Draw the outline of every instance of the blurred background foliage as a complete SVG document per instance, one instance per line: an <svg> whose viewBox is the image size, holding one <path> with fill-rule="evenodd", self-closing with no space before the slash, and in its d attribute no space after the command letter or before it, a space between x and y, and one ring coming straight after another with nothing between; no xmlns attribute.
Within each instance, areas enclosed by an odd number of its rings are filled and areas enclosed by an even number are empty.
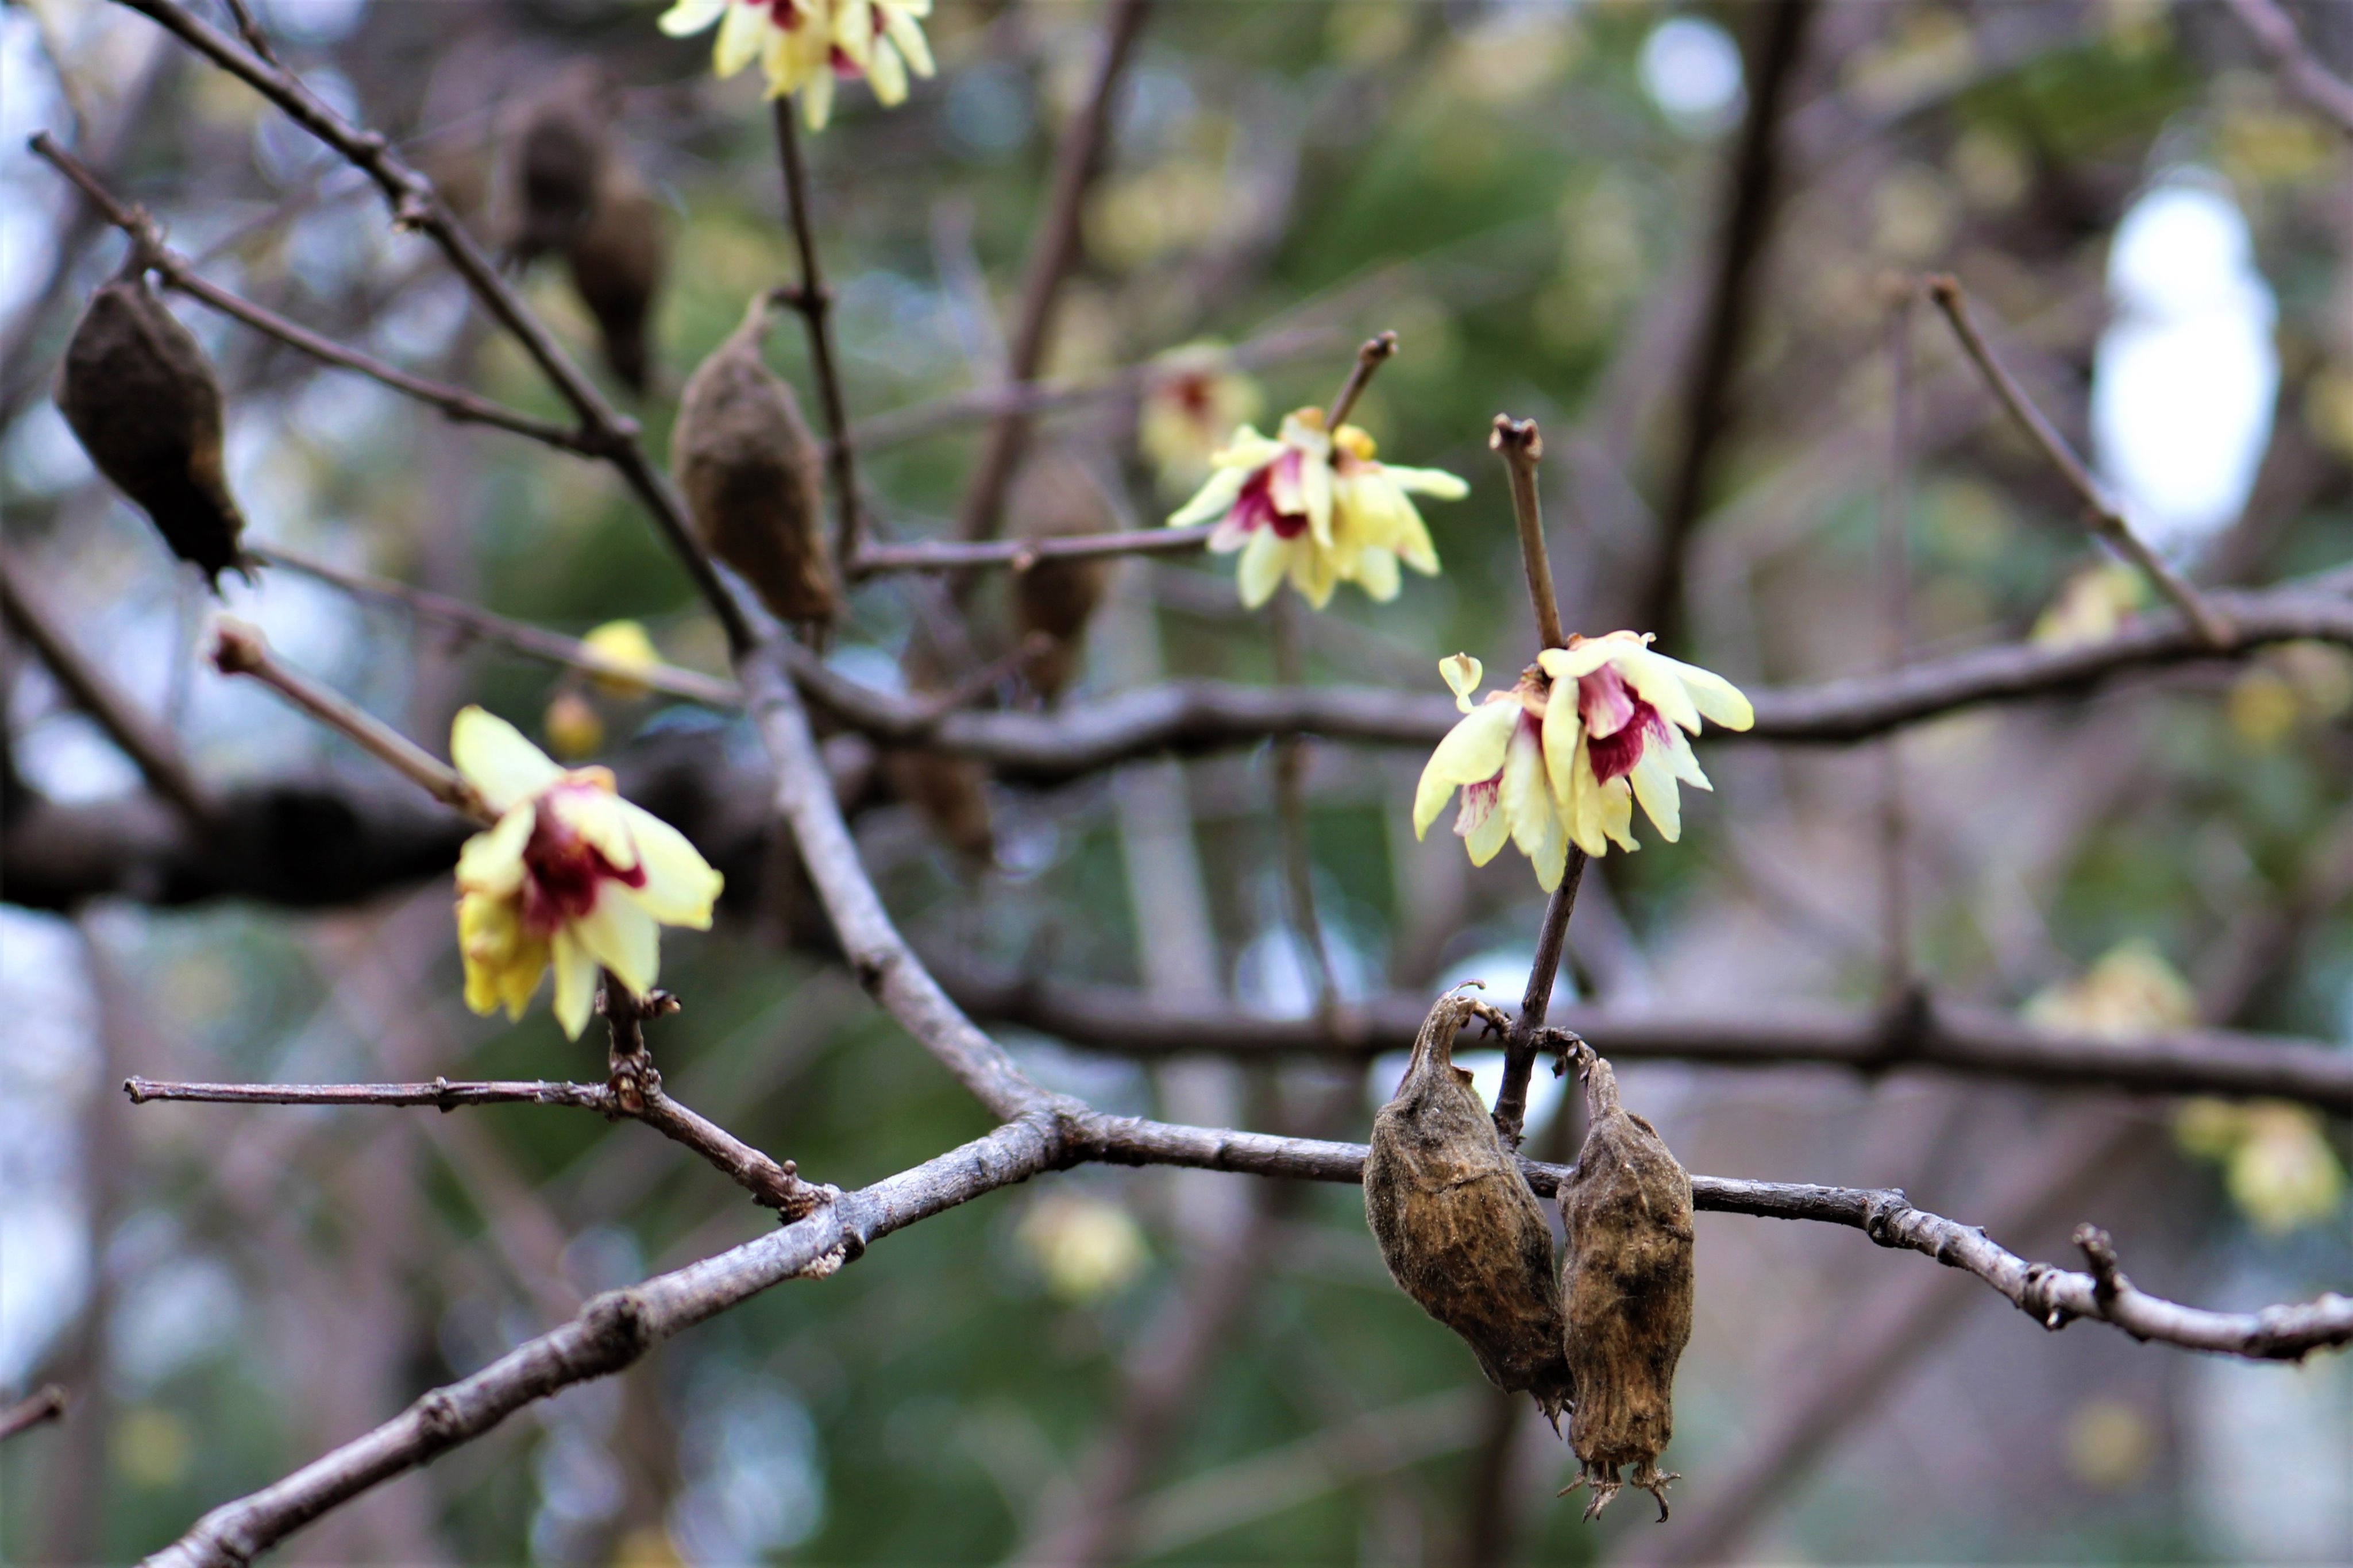
<svg viewBox="0 0 2353 1568"><path fill-rule="evenodd" d="M0 1453L0 1549L14 1562L122 1559L470 1370L583 1299L757 1234L765 1217L644 1128L515 1108L446 1116L154 1106L131 1111L111 1086L128 1073L223 1079L595 1076L541 1009L510 1028L459 1005L446 883L341 910L92 906L0 914L0 1384L75 1389L69 1425ZM304 1561L966 1562L1005 1557L1050 1523L1117 1418L1124 1380L1176 1331L1188 1283L1251 1237L1246 1300L1166 1426L1134 1518L1134 1555L1178 1562L1533 1562L1673 1553L1630 1504L1595 1529L1550 1499L1564 1457L1524 1412L1504 1416L1461 1351L1382 1275L1354 1191L1248 1192L1242 1179L1167 1172L1066 1173L960 1209L905 1234L826 1283L774 1293L574 1391L297 1539ZM2151 0L1841 3L1819 10L1779 132L1783 193L1730 395L1736 416L1687 553L1683 652L1747 685L1781 685L1883 668L1874 592L1889 420L1884 277L1951 270L2004 351L2176 554L2217 580L2263 584L2342 563L2353 552L2353 153L2281 91L2225 10ZM1345 591L1309 631L1310 678L1435 689L1434 663L1460 647L1514 668L1532 636L1507 503L1484 434L1499 408L1546 429L1553 546L1572 628L1632 616L1678 459L1695 324L1715 265L1758 5L1169 2L1148 17L1063 299L1048 373L1091 377L1203 340L1322 334L1257 373L1264 420L1325 399L1365 333L1393 328L1403 349L1357 416L1387 456L1472 481L1472 496L1425 509L1445 570L1387 607ZM2128 1034L2211 1016L2353 1045L2353 936L2341 893L2353 776L2353 668L2342 651L2301 646L2095 697L1955 715L1905 742L1916 963L1939 994ZM227 77L185 58L138 16L97 4L12 4L0 13L0 289L12 311L0 476L10 543L80 640L166 715L206 776L370 778L368 763L192 658L208 610L71 443L46 384L79 300L120 261L110 234L66 253L61 287L36 298L68 231L55 176L21 151L43 125L84 146L118 121L116 188L151 206L207 277L385 357L559 420L565 411L417 238L391 231L372 191ZM2343 1361L2242 1366L2138 1347L2097 1329L2046 1337L1973 1284L1936 1281L1914 1352L1861 1384L1737 1527L1747 1551L1842 1561L2342 1561L2353 1554L2353 1386ZM1640 1067L1624 1074L1641 1105L1696 1171L1905 1187L1965 1220L2005 1201L2003 1184L2106 1113L2126 1129L2116 1152L1999 1238L2056 1258L2074 1221L2096 1215L2152 1289L2228 1307L2303 1297L2353 1278L2342 1122L2286 1108L2137 1104L1904 1075ZM660 198L670 262L649 394L628 404L661 451L691 367L740 321L745 299L793 274L765 114L750 79L709 79L706 39L663 39L651 4L274 0L256 6L277 41L328 100L387 132L495 238L504 140L568 61L601 61L623 85L615 131ZM643 516L603 468L435 416L175 300L230 387L231 479L260 538L541 623L643 622L667 658L718 669L724 649ZM885 895L926 947L1067 977L1206 988L1271 1015L1303 1011L1308 982L1285 924L1264 752L1141 765L1045 793L995 787L996 864L942 848L908 808L877 793L858 817ZM1084 90L1096 6L945 0L929 25L941 68L902 110L854 92L809 151L849 404L864 419L987 381L1059 130ZM1876 762L1867 752L1712 748L1684 840L1599 867L1571 931L1583 992L1625 1005L1868 1001L1881 984ZM756 865L708 938L673 937L665 983L688 1000L653 1041L681 1098L818 1181L866 1183L982 1131L987 1120L836 970L785 949ZM2135 604L2074 525L2072 497L1999 416L1928 314L1915 311L1917 465L1902 525L1915 653L2101 635ZM1918 1262L1866 1253L1858 1238L1710 1215L1671 1459L1704 1511L1711 1488L1842 1370L1842 1340L1910 1289ZM1310 773L1315 886L1344 987L1356 994L1479 975L1515 994L1541 905L1516 857L1473 874L1443 835L1417 847L1402 818L1418 757L1317 748ZM574 750L757 773L739 721L585 687L282 574L229 587L291 660L435 745L462 700L543 733L560 697ZM1396 1063L1245 1069L1208 1061L1147 1068L1010 1031L1027 1066L1109 1108L1359 1138ZM1229 562L1126 565L1097 621L1078 698L1164 672L1268 680L1264 618L1232 604ZM15 768L67 801L133 789L137 779L28 658L6 684ZM890 537L949 527L981 428L968 422L866 453L864 478ZM1113 486L1117 520L1151 524L1198 474L1156 471L1132 399L1099 399L1045 423ZM930 602L902 579L861 589L832 657L882 684ZM526 275L529 298L586 363L594 324L553 260ZM2327 59L2353 64L2353 10L2300 14ZM2173 213L2133 272L2119 225ZM774 367L808 392L798 331L769 342Z"/></svg>

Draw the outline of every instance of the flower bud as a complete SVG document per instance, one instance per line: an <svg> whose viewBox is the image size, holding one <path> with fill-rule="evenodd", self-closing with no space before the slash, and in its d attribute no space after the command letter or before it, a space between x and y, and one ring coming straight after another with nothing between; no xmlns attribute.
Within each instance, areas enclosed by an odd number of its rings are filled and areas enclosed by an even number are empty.
<svg viewBox="0 0 2353 1568"><path fill-rule="evenodd" d="M1364 1172L1366 1214L1393 1279L1405 1292L1467 1342L1489 1380L1505 1392L1526 1391L1555 1423L1571 1397L1550 1228L1513 1154L1504 1147L1467 1072L1453 1066L1450 1052L1458 1031L1474 1014L1495 1023L1502 1015L1460 993L1441 997L1425 1019L1398 1094L1376 1115Z"/></svg>
<svg viewBox="0 0 2353 1568"><path fill-rule="evenodd" d="M605 726L593 703L577 690L560 690L550 701L541 722L553 754L566 762L577 761L594 754L604 744Z"/></svg>
<svg viewBox="0 0 2353 1568"><path fill-rule="evenodd" d="M120 276L98 288L69 343L56 392L56 404L100 473L146 512L174 552L199 566L216 584L222 570L245 567L238 542L244 521L225 483L222 455L223 398L218 380L198 343L139 276Z"/></svg>
<svg viewBox="0 0 2353 1568"><path fill-rule="evenodd" d="M640 622L625 618L604 623L586 633L582 640L585 647L607 661L630 668L650 669L661 662L659 651ZM600 692L619 700L634 700L649 695L650 688L642 682L617 675L592 673L588 679Z"/></svg>
<svg viewBox="0 0 2353 1568"><path fill-rule="evenodd" d="M671 463L693 526L704 547L750 582L772 614L787 622L830 622L839 606L822 524L819 452L789 385L769 370L760 353L768 319L765 295L754 300L741 326L700 365L687 383L672 434Z"/></svg>
<svg viewBox="0 0 2353 1568"><path fill-rule="evenodd" d="M1075 677L1085 626L1109 584L1113 563L1108 559L1044 560L1014 574L1012 587L1018 635L1044 634L1052 646L1029 662L1026 674L1032 688L1050 701L1060 693ZM1032 539L1067 538L1112 531L1114 526L1107 498L1084 465L1068 454L1051 453L1032 460L1018 476L1010 494L1010 511L1020 535Z"/></svg>
<svg viewBox="0 0 2353 1568"><path fill-rule="evenodd" d="M1647 1121L1624 1111L1610 1063L1593 1056L1584 1072L1590 1126L1578 1160L1557 1194L1567 1237L1562 1279L1567 1360L1577 1389L1569 1440L1581 1471L1567 1490L1590 1481L1594 1492L1584 1517L1593 1519L1620 1489L1620 1467L1631 1466L1630 1484L1651 1492L1667 1518L1666 1483L1680 1477L1658 1471L1655 1460L1672 1436L1672 1389L1677 1362L1691 1334L1694 1288L1691 1179Z"/></svg>

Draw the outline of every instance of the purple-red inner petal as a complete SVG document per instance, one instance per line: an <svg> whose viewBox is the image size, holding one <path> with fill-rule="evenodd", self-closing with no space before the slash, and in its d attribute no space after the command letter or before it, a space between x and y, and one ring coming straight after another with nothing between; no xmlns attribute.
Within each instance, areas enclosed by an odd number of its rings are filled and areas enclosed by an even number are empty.
<svg viewBox="0 0 2353 1568"><path fill-rule="evenodd" d="M620 871L553 808L551 800L543 796L535 808L533 830L522 855L526 874L522 890L523 929L533 936L546 940L565 921L584 918L594 909L601 882L608 879L632 889L645 887L647 877L642 864Z"/></svg>

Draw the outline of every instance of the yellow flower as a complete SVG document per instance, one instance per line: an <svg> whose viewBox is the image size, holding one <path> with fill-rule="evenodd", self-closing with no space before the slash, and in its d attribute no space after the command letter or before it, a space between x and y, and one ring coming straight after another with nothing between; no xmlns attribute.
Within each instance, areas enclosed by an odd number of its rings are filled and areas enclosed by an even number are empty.
<svg viewBox="0 0 2353 1568"><path fill-rule="evenodd" d="M1140 405L1137 437L1141 451L1155 466L1163 487L1171 493L1182 493L1200 484L1210 472L1212 460L1222 443L1223 433L1255 420L1263 405L1263 395L1255 380L1229 368L1229 352L1221 344L1203 342L1181 346L1157 357L1162 377L1150 385Z"/></svg>
<svg viewBox="0 0 2353 1568"><path fill-rule="evenodd" d="M647 670L661 664L659 652L640 623L628 618L605 623L588 632L582 639L584 646L607 660L626 668ZM600 691L617 700L633 700L648 696L649 689L644 683L616 675L596 674L589 678Z"/></svg>
<svg viewBox="0 0 2353 1568"><path fill-rule="evenodd" d="M1219 519L1208 546L1215 552L1241 552L1237 576L1242 603L1253 608L1265 603L1287 577L1294 590L1320 610L1340 581L1354 581L1377 601L1396 596L1399 560L1428 576L1440 570L1434 550L1409 491L1458 500L1469 490L1464 481L1442 470L1391 467L1376 461L1372 438L1353 425L1327 434L1323 411L1311 405L1288 415L1271 440L1245 424L1211 460L1215 472L1197 495L1166 521L1177 528Z"/></svg>
<svg viewBox="0 0 2353 1568"><path fill-rule="evenodd" d="M670 37L688 37L719 24L713 56L714 73L724 79L759 58L771 99L798 93L805 121L812 131L822 130L829 119L836 77L865 77L881 102L892 107L906 98L908 71L928 79L935 68L919 19L929 15L931 0L676 0L657 24Z"/></svg>
<svg viewBox="0 0 2353 1568"><path fill-rule="evenodd" d="M1459 788L1461 799L1455 826L1476 866L1491 861L1508 838L1530 858L1546 891L1558 887L1571 842L1591 857L1605 855L1610 842L1632 851L1631 808L1637 799L1667 842L1680 838L1679 781L1710 789L1684 735L1699 731L1703 718L1727 729L1747 730L1754 717L1748 700L1719 676L1651 651L1648 637L1620 630L1595 639L1573 636L1567 647L1544 650L1510 691L1491 691L1477 707L1469 699L1484 674L1480 660L1458 653L1440 666L1465 717L1440 741L1419 779L1412 815L1419 837Z"/></svg>
<svg viewBox="0 0 2353 1568"><path fill-rule="evenodd" d="M2222 1165L2226 1188L2235 1205L2265 1234L2279 1234L2331 1218L2337 1213L2347 1180L2316 1111L2288 1103L2260 1101L2239 1105L2211 1100L2194 1100L2183 1104L2176 1123L2176 1137L2185 1151Z"/></svg>
<svg viewBox="0 0 2353 1568"><path fill-rule="evenodd" d="M598 767L566 771L504 721L470 705L457 716L450 742L453 763L498 818L495 826L463 845L457 868L457 917L468 1006L484 1016L501 1005L519 1018L551 962L554 971L554 1011L568 1036L577 1038L592 1013L600 968L610 971L633 994L645 995L657 977L660 925L708 929L723 879L675 828L617 796L610 771Z"/></svg>

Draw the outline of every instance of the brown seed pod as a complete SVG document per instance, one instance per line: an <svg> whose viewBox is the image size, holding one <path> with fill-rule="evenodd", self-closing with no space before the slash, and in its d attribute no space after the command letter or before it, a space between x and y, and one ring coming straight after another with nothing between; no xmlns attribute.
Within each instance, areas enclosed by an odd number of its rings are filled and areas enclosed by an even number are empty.
<svg viewBox="0 0 2353 1568"><path fill-rule="evenodd" d="M666 213L654 193L627 163L617 157L607 163L590 214L565 253L575 287L599 326L605 356L617 375L640 395L649 388L651 362L648 339L649 320L667 267Z"/></svg>
<svg viewBox="0 0 2353 1568"><path fill-rule="evenodd" d="M786 622L830 622L839 605L821 515L820 452L789 385L767 368L760 353L768 319L765 296L752 300L742 325L697 368L685 386L671 438L671 463L697 533L704 546L750 582L773 615Z"/></svg>
<svg viewBox="0 0 2353 1568"><path fill-rule="evenodd" d="M1391 1275L1404 1291L1468 1343L1491 1383L1508 1392L1527 1391L1556 1425L1573 1388L1563 1344L1551 1232L1541 1206L1498 1134L1467 1073L1452 1065L1451 1052L1456 1034L1474 1015L1497 1026L1507 1021L1491 1005L1459 993L1441 997L1425 1019L1397 1095L1376 1115L1363 1175L1366 1215Z"/></svg>
<svg viewBox="0 0 2353 1568"><path fill-rule="evenodd" d="M531 99L509 135L510 230L507 247L512 261L522 267L544 253L565 249L589 221L611 149L609 129L619 110L617 85L604 67L594 61L578 61L558 72L543 90Z"/></svg>
<svg viewBox="0 0 2353 1568"><path fill-rule="evenodd" d="M1689 1176L1648 1121L1623 1110L1611 1064L1589 1053L1584 1071L1590 1127L1577 1163L1557 1194L1567 1236L1562 1279L1567 1356L1577 1393L1568 1437L1581 1471L1564 1493L1589 1481L1594 1490L1584 1517L1595 1518L1620 1489L1620 1467L1631 1466L1630 1484L1651 1492L1667 1519L1666 1483L1680 1476L1657 1469L1656 1459L1672 1437L1672 1383L1693 1323L1694 1241L1692 1190Z"/></svg>
<svg viewBox="0 0 2353 1568"><path fill-rule="evenodd" d="M1046 560L1014 574L1012 586L1018 634L1024 637L1042 633L1052 645L1029 661L1025 670L1032 689L1050 702L1076 675L1085 626L1109 585L1113 563L1108 558L1083 560ZM1107 497L1085 465L1067 453L1052 452L1035 458L1021 470L1009 495L1009 511L1021 536L1033 539L1063 538L1112 531L1114 524Z"/></svg>
<svg viewBox="0 0 2353 1568"><path fill-rule="evenodd" d="M222 570L246 567L238 542L244 521L225 483L222 455L223 398L217 377L196 341L152 291L142 275L123 275L98 288L69 343L55 395L58 407L100 473L147 513L175 554L198 565L216 584Z"/></svg>

